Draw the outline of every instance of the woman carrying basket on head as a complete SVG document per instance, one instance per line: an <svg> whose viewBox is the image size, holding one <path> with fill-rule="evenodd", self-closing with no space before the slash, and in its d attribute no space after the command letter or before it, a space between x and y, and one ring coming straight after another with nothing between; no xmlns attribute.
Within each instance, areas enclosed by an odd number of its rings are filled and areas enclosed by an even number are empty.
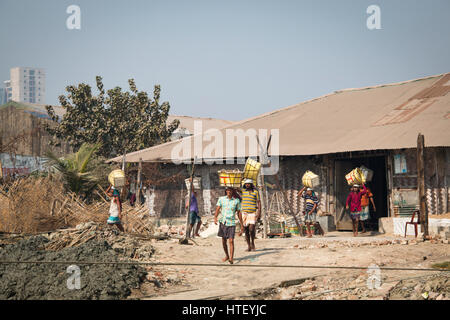
<svg viewBox="0 0 450 320"><path fill-rule="evenodd" d="M356 184L352 186L351 191L347 197L346 206L347 211L350 207L350 214L352 221L353 233L355 237L358 236L358 229L361 212L361 199L364 194L366 194L367 190L366 186L363 183L363 188L361 191L359 185Z"/></svg>

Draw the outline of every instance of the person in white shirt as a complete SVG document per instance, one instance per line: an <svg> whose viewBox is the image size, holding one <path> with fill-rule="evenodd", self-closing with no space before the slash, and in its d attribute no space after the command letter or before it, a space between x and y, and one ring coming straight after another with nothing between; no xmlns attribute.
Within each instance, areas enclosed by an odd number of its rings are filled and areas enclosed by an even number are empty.
<svg viewBox="0 0 450 320"><path fill-rule="evenodd" d="M124 232L124 229L121 223L121 216L122 218L121 211L122 207L120 199L120 194L119 190L110 185L106 191L107 195L111 198L111 203L109 213L110 215L107 221L107 223L111 225L115 224L118 228L120 231Z"/></svg>

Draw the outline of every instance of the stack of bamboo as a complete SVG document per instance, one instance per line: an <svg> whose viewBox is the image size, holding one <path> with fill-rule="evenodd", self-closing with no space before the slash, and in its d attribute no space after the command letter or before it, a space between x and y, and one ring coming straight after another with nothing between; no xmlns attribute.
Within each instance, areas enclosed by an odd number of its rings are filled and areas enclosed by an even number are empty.
<svg viewBox="0 0 450 320"><path fill-rule="evenodd" d="M52 214L62 221L67 225L80 224L78 223L88 222L105 223L108 218L110 203L104 199L102 202L98 202L91 204L86 204L73 194L72 194L65 197L65 198L62 202L56 199L53 201L61 203L60 207L56 210L57 204L52 206ZM144 206L136 204L134 207L125 202L122 207L122 223L126 232L146 234L151 234L155 231L153 225L149 219L148 209Z"/></svg>
<svg viewBox="0 0 450 320"><path fill-rule="evenodd" d="M99 227L95 224L85 224L85 226L78 228L73 228L69 229L61 230L55 233L50 236L50 242L46 243L45 249L50 250L58 250L69 247L77 246L87 242L95 238L98 238L99 234L98 235Z"/></svg>
<svg viewBox="0 0 450 320"><path fill-rule="evenodd" d="M113 226L109 226L92 222L88 222L77 225L75 228L57 230L48 235L49 242L45 246L45 250L52 250L56 251L61 249L79 246L92 240L97 241L107 241L113 248L121 250L132 258L150 257L154 250L148 240L158 237L148 235L128 233L121 233Z"/></svg>

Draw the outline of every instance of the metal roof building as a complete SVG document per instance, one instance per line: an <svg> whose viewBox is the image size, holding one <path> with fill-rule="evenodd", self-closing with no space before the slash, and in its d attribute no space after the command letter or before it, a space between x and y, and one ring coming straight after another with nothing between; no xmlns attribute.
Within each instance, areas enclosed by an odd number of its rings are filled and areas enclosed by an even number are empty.
<svg viewBox="0 0 450 320"><path fill-rule="evenodd" d="M386 224L378 222L411 213L417 202L417 169L416 150L418 133L425 136L425 175L427 210L433 214L445 213L449 210L450 149L450 72L439 75L397 83L354 89L346 89L247 119L219 128L206 130L185 138L127 154L125 158L127 162L161 163L166 172L184 167L173 164L182 161L189 164L195 157L205 160L257 156L259 151L251 146L258 136L263 141L261 132L273 133L269 151L270 156L280 155L279 177L293 210L301 215L304 202L297 194L302 185L302 176L306 170L311 170L320 176L321 184L316 190L320 196L320 210L332 215L335 227L340 230L351 230L351 222L342 213L348 193L348 185L344 176L354 168L363 165L374 170L374 177L370 184L375 200L377 210L371 214L372 231ZM235 169L237 165L217 164L211 165L198 165L198 173L202 178L202 196L199 203L204 207L205 215L211 212L217 198L223 193L218 182L217 171L225 167ZM177 200L169 202L165 199L176 199L183 189L182 185L155 188L155 211L164 216L182 214L182 206L176 207ZM270 207L269 199L275 190L269 190L266 206ZM109 160L115 162L123 161L121 156ZM399 204L397 199L408 199L406 204ZM266 176L266 185L271 185L271 177Z"/></svg>

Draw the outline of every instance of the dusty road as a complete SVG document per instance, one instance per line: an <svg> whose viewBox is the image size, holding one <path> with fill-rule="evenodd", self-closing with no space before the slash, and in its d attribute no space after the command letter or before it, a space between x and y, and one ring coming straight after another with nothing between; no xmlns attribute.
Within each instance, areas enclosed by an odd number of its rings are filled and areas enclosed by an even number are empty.
<svg viewBox="0 0 450 320"><path fill-rule="evenodd" d="M173 240L159 241L152 244L157 250L151 261L186 263L223 264L223 267L161 266L149 268L149 278L163 274L171 273L170 286L156 286L152 283L142 287L134 297L148 299L215 299L222 298L233 299L266 297L262 293L271 288L292 284L298 284L306 278L316 277L325 283L339 280L338 285L344 287L365 284L368 276L366 268L372 264L382 267L430 268L433 263L450 260L450 248L448 244L415 241L411 238L392 237L366 234L353 239L351 233L335 232L322 237L318 236L309 240L302 237L262 239L256 240L256 251L246 252L245 237L237 237L235 249L235 265L220 262L224 255L220 237L195 238L197 245L180 245ZM370 293L371 297L379 298L394 280L418 275L417 271L391 271L381 270L382 287L378 292ZM239 267L239 265L278 265L355 266L365 268L354 270L298 268L269 268ZM290 299L292 295L277 294L268 297L275 299ZM369 298L366 294L355 298ZM424 276L437 272L424 272Z"/></svg>

